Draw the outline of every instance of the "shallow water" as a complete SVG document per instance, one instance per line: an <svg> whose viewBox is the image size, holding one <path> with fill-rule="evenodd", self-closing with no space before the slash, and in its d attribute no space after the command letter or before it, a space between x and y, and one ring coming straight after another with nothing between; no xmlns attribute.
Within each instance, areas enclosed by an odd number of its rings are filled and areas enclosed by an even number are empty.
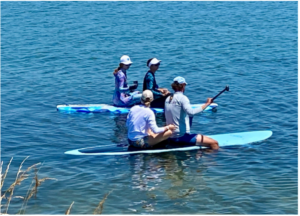
<svg viewBox="0 0 300 216"><path fill-rule="evenodd" d="M104 203L103 214L298 214L298 171L297 76L298 64L297 60L298 46L297 2L52 2L1 2L1 98L1 154L5 169L11 157L15 157L4 185L5 190L14 179L16 171L24 158L30 156L24 164L25 168L37 162L44 163L39 172L39 178L50 177L58 180L47 180L40 186L36 199L29 200L25 214L63 214L74 200L71 214L92 214L106 193L111 192ZM231 91L223 94L215 101L220 105L216 113L195 116L192 131L207 134L229 133L260 130L273 130L273 136L264 142L232 148L223 148L216 152L202 151L123 156L76 156L64 155L65 151L79 148L126 142L125 116L107 114L64 114L56 111L56 105L68 103L86 104L91 103L111 103L114 85L113 70L122 54L128 54L134 62L128 72L129 81L138 80L141 88L147 59L154 57L163 60L156 76L160 86L169 88L172 79L179 75L184 76L189 84L186 93L192 103L201 103L220 92L228 84ZM32 178L28 178L16 189L14 195L25 196ZM23 203L20 199L14 198L7 213L16 214ZM158 116L158 125L164 125L164 119Z"/></svg>

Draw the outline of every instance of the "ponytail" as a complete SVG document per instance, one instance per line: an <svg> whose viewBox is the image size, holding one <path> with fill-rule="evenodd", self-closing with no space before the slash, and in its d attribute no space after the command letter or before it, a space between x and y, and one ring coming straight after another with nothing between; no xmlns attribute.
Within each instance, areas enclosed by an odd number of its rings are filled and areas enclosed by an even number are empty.
<svg viewBox="0 0 300 216"><path fill-rule="evenodd" d="M113 75L116 75L119 70L124 66L122 65L124 64L120 63L118 68L115 69L113 73Z"/></svg>
<svg viewBox="0 0 300 216"><path fill-rule="evenodd" d="M170 104L172 100L174 95L175 94L171 93L169 101Z"/></svg>
<svg viewBox="0 0 300 216"><path fill-rule="evenodd" d="M146 100L141 99L141 103L145 105L146 107L150 107L151 101L151 99L149 98L144 99Z"/></svg>
<svg viewBox="0 0 300 216"><path fill-rule="evenodd" d="M152 102L148 101L143 104L147 107L150 107L150 103Z"/></svg>

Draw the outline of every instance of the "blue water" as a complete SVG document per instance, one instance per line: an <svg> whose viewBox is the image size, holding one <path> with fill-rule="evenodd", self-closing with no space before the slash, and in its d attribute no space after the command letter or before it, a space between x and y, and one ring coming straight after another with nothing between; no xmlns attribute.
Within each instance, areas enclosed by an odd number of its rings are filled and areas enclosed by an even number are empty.
<svg viewBox="0 0 300 216"><path fill-rule="evenodd" d="M47 180L39 187L37 197L29 200L25 214L63 214L74 200L71 214L92 214L106 193L111 192L104 203L103 214L298 214L298 131L297 116L298 25L297 2L269 2L1 2L1 154L5 169L12 156L13 160L3 190L12 183L19 165L26 156L31 156L24 164L24 168L39 162L44 163L39 170L39 178L50 177L58 180ZM156 75L158 84L169 89L173 78L179 75L184 76L189 84L186 93L192 103L203 103L207 97L213 97L228 84L231 91L223 94L215 101L220 105L216 113L195 116L192 129L193 133L212 134L229 133L260 130L273 130L273 136L264 142L232 148L223 148L216 152L201 151L125 156L66 156L64 152L73 149L126 142L125 116L116 116L108 114L64 114L56 111L56 104L66 104L111 103L114 85L113 70L117 67L120 55L129 54L133 63L128 73L129 81L138 80L141 88L144 75L147 71L146 60L153 57L163 60ZM31 181L31 176L15 189L14 196L25 196ZM15 214L20 210L23 201L15 197L11 202L8 213ZM163 125L165 120L158 116L158 124Z"/></svg>

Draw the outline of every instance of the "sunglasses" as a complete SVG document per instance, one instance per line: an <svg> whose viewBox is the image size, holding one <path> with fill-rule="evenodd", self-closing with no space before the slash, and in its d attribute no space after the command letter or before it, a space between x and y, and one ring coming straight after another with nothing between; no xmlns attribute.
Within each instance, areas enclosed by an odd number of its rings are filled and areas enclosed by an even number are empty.
<svg viewBox="0 0 300 216"><path fill-rule="evenodd" d="M153 66L160 66L160 63L156 64Z"/></svg>

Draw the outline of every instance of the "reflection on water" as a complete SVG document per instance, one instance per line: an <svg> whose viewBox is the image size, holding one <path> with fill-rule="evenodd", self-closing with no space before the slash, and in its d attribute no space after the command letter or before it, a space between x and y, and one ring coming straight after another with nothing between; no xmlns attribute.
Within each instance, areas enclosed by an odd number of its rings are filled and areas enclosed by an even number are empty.
<svg viewBox="0 0 300 216"><path fill-rule="evenodd" d="M111 136L111 139L113 143L124 144L128 144L127 137L127 129L126 125L127 115L125 114L119 114L112 116L112 117L115 123L115 126L113 130L114 132L114 136Z"/></svg>
<svg viewBox="0 0 300 216"><path fill-rule="evenodd" d="M141 191L154 191L159 184L164 180L168 180L168 184L167 189L164 189L164 192L172 199L181 198L188 195L183 192L185 191L191 193L195 190L189 187L184 189L185 176L187 172L186 169L189 169L189 165L184 162L196 159L198 161L200 160L203 154L203 150L196 150L198 151L184 152L173 153L150 154L141 154L133 155L129 156L128 162L132 173L132 189L137 189ZM202 166L197 169L197 174L201 179L201 174L205 173L206 167Z"/></svg>
<svg viewBox="0 0 300 216"><path fill-rule="evenodd" d="M208 151L199 150L195 151L154 154L140 154L128 156L128 167L130 174L131 181L130 182L130 189L134 191L145 192L146 197L141 198L140 202L134 202L129 210L134 211L137 209L144 209L145 212L149 212L156 211L161 208L163 203L174 206L184 206L188 204L190 199L202 190L206 190L207 185L205 177L208 169L208 166L202 164L201 160L204 153L207 155L212 153ZM213 165L213 157L210 158Z"/></svg>

